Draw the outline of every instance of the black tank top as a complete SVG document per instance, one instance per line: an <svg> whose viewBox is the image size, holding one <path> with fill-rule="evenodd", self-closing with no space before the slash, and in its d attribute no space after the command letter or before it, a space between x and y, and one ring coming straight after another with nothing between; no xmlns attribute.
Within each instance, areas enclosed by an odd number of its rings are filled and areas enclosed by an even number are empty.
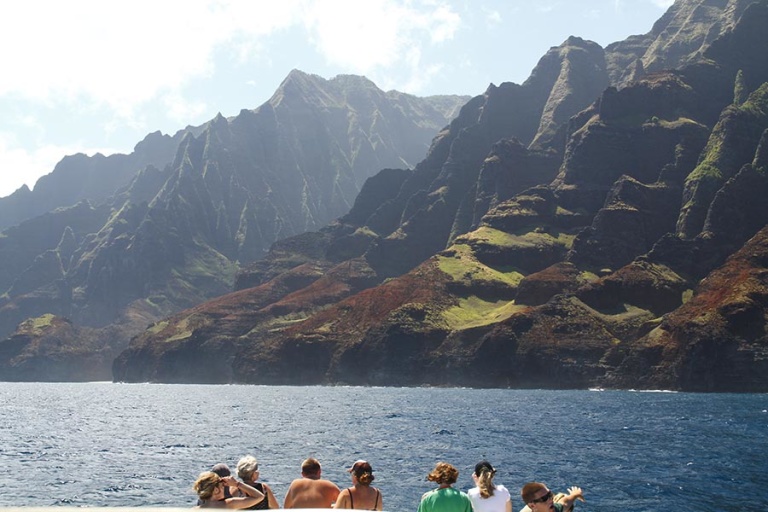
<svg viewBox="0 0 768 512"><path fill-rule="evenodd" d="M264 494L263 500L252 506L246 510L262 510L269 509L269 504L267 494L264 489L264 486L259 482L255 482L249 485L253 487Z"/></svg>
<svg viewBox="0 0 768 512"><path fill-rule="evenodd" d="M378 489L374 489L376 490L376 499L373 507L374 508L370 509L376 511L380 494L380 493ZM351 509L354 509L354 505L352 492L352 488L348 488L348 492L350 500Z"/></svg>

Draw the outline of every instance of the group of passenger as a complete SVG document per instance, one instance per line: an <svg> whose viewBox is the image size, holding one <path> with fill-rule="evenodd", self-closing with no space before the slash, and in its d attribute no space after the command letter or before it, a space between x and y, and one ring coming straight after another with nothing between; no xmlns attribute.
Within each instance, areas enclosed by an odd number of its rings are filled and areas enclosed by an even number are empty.
<svg viewBox="0 0 768 512"><path fill-rule="evenodd" d="M366 460L356 460L349 469L352 485L342 490L332 482L322 478L322 469L318 459L310 458L303 461L301 467L301 477L292 481L284 499L283 508L327 508L381 511L383 507L383 499L381 491L370 484L374 481L373 469ZM476 465L472 478L476 486L465 493L452 487L458 479L459 472L453 465L440 461L427 476L427 480L438 485L436 489L423 493L417 512L512 512L512 502L510 493L503 485L492 482L497 470L487 461L483 460ZM193 487L198 496L198 507L204 508L259 509L275 509L281 507L269 486L258 481L259 469L257 460L248 454L237 463L237 474L240 480L233 477L227 464L216 464L211 470L200 474ZM529 482L522 487L521 496L524 506L519 512L571 512L577 499L584 500L581 487L569 487L568 494L560 493L555 495L543 483Z"/></svg>
<svg viewBox="0 0 768 512"><path fill-rule="evenodd" d="M342 490L331 481L322 478L322 467L316 458L308 458L301 463L301 477L293 480L286 494L282 507L288 509L324 508L378 510L383 510L383 501L381 492L370 484L374 481L373 469L370 464L363 460L356 461L349 469L352 486ZM248 454L237 463L237 473L242 481L233 478L229 469L225 464L216 464L211 470L200 474L193 486L198 496L198 507L204 508L259 509L275 509L281 507L268 485L257 481L259 475L257 459Z"/></svg>
<svg viewBox="0 0 768 512"><path fill-rule="evenodd" d="M198 496L198 507L225 508L258 510L263 509L280 508L274 494L268 485L257 481L259 474L259 468L257 460L251 454L239 459L237 466L237 473L242 482L231 476L231 471L227 465L223 463L215 464L211 470L201 473L193 486Z"/></svg>
<svg viewBox="0 0 768 512"><path fill-rule="evenodd" d="M433 470L428 474L427 479L437 484L438 488L425 493L422 497L417 512L512 512L512 504L510 492L502 485L492 482L497 470L487 461L483 460L476 465L472 478L476 486L465 493L451 487L458 479L459 471L447 462L438 462ZM561 493L554 495L543 483L529 482L523 486L520 495L525 506L519 512L569 512L573 510L576 499L584 500L582 489L576 486L568 488L568 494Z"/></svg>

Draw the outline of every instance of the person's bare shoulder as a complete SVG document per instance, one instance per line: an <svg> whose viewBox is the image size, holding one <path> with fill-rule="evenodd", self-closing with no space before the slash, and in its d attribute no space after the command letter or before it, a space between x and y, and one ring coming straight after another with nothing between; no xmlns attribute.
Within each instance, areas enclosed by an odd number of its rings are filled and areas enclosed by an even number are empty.
<svg viewBox="0 0 768 512"><path fill-rule="evenodd" d="M320 482L323 482L326 487L334 489L339 490L339 487L334 483L329 480L320 480Z"/></svg>
<svg viewBox="0 0 768 512"><path fill-rule="evenodd" d="M334 508L340 509L343 508L349 508L348 505L349 505L348 490L345 489L339 492L335 500Z"/></svg>

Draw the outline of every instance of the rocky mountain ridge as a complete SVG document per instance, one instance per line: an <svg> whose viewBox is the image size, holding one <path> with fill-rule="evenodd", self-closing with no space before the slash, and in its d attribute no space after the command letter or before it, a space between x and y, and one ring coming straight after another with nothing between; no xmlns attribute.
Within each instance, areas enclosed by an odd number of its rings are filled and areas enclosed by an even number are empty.
<svg viewBox="0 0 768 512"><path fill-rule="evenodd" d="M0 273L0 334L5 337L26 319L52 314L67 318L74 326L105 330L94 334L112 351L124 348L129 338L154 320L232 290L237 262L246 263L262 256L275 240L318 228L347 211L364 180L383 166L411 166L424 156L434 135L467 99L453 96L419 98L394 91L384 92L364 77L340 76L330 80L293 70L270 100L256 110L244 110L229 120L220 115L198 129L186 129L173 138L150 134L133 154L108 157L68 157L31 192L44 205L50 186L64 189L60 202L70 197L66 183L73 181L72 196L77 202L28 219L2 232L0 248L5 264ZM31 361L57 362L38 357L30 345L5 362L15 376ZM139 168L125 185L123 173L147 161L146 154L157 154L157 164L172 140L177 145L168 163ZM102 365L103 378L109 378L110 364ZM113 162L125 162L119 170Z"/></svg>
<svg viewBox="0 0 768 512"><path fill-rule="evenodd" d="M717 391L765 391L766 303L759 286L765 263L760 253L766 218L760 206L764 191L768 62L760 53L768 20L768 2L677 2L644 40L649 52L672 26L683 36L690 52L679 71L645 73L646 64L631 69L638 80L602 91L595 103L574 108L567 123L552 121L550 99L567 97L554 91L572 90L551 59L578 76L578 61L605 84L617 59L606 49L604 61L591 44L573 37L547 55L525 85L501 84L468 103L412 174L384 171L365 186L350 213L326 229L276 244L268 257L240 273L241 290L174 316L137 337L115 363L116 380L236 382L295 384L453 385L519 387L641 387ZM715 9L721 17L705 31L716 36L700 39L702 22ZM539 128L526 123L533 110ZM665 55L646 61L650 70Z"/></svg>
<svg viewBox="0 0 768 512"><path fill-rule="evenodd" d="M485 387L658 387L704 391L765 391L765 301L760 287L764 184L768 66L764 52L768 1L678 0L647 36L635 36L605 49L574 37L547 53L525 84L500 84L468 102L454 121L436 137L426 157L413 169L385 169L365 182L350 212L322 229L275 242L266 258L240 268L235 291L155 322L115 359L114 379L130 381L287 383L292 384L462 385ZM676 62L676 70L654 69L663 62Z"/></svg>

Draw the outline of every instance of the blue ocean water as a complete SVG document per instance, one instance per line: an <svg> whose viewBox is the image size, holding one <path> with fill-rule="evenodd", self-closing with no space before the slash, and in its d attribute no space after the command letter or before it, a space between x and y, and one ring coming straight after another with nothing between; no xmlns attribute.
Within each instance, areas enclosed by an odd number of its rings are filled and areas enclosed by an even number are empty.
<svg viewBox="0 0 768 512"><path fill-rule="evenodd" d="M768 505L768 394L703 394L615 391L478 390L466 389L172 385L93 383L76 384L4 383L0 385L0 506L191 506L196 502L191 486L198 473L222 461L234 468L240 456L251 453L260 460L262 480L270 484L281 501L302 460L312 455L322 462L324 476L342 487L350 485L345 469L356 459L365 458L374 466L375 485L382 490L386 511L415 511L421 494L433 487L424 477L439 459L454 464L461 473L456 488L471 488L471 471L477 461L487 457L498 469L496 480L511 489L515 511L522 506L518 492L526 481L542 481L557 491L572 485L581 485L588 502L576 505L579 511L631 510L657 512L673 510L722 511L764 510Z"/></svg>

